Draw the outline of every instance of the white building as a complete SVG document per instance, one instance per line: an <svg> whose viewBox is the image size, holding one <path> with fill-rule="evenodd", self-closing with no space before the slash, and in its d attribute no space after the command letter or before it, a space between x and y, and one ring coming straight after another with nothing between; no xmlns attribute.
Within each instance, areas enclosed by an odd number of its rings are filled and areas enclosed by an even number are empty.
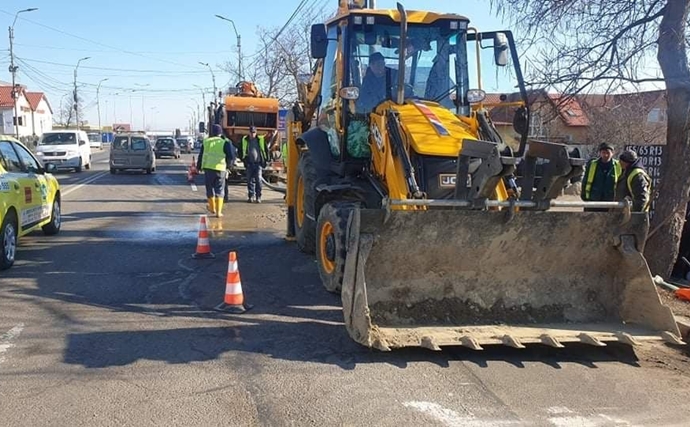
<svg viewBox="0 0 690 427"><path fill-rule="evenodd" d="M20 86L17 100L18 124L18 131L20 139L30 139L33 135L40 136L43 132L52 130L52 109L44 93L40 92L27 92L25 86ZM15 135L14 104L12 97L12 89L10 85L2 85L0 88L0 134Z"/></svg>

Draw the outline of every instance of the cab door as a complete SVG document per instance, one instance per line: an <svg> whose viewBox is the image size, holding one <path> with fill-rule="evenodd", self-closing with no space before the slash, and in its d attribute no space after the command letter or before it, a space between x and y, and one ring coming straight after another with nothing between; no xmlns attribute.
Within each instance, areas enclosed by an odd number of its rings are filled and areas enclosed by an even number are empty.
<svg viewBox="0 0 690 427"><path fill-rule="evenodd" d="M30 204L31 213L29 215L29 226L32 227L49 219L51 212L52 200L49 200L49 192L48 183L45 177L43 169L40 164L33 155L27 148L20 144L13 142L12 144L22 163L22 171L31 187L32 193ZM24 186L24 190L25 202L28 192Z"/></svg>
<svg viewBox="0 0 690 427"><path fill-rule="evenodd" d="M19 222L18 227L18 234L21 235L26 233L33 227L40 223L40 212L41 208L40 199L36 197L37 193L41 190L35 187L37 181L31 178L27 172L16 149L16 145L12 142L7 140L0 140L0 153L2 156L3 166L7 172L3 178L4 186L9 186L10 202L17 210Z"/></svg>

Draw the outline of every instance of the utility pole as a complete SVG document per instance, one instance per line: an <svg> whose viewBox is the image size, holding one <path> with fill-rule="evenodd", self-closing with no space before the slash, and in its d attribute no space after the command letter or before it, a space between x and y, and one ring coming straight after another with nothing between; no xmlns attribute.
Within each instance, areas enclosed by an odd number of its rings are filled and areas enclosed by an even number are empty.
<svg viewBox="0 0 690 427"><path fill-rule="evenodd" d="M17 99L18 101L18 93L16 81L16 72L18 71L18 67L14 63L13 40L14 42L14 28L19 14L38 10L38 8L29 8L27 9L21 10L16 13L13 23L9 28L9 39L10 61L10 65L9 70L12 75L12 85L11 96L14 106L14 133L16 138L19 139L19 121Z"/></svg>
<svg viewBox="0 0 690 427"><path fill-rule="evenodd" d="M96 97L97 95L97 103L98 119L98 123L99 133L102 129L101 124L100 101L99 94L100 87L102 83L103 82L108 80L108 78L106 78L99 81L97 88ZM106 122L107 120L107 99L106 101Z"/></svg>
<svg viewBox="0 0 690 427"><path fill-rule="evenodd" d="M77 71L81 61L86 60L91 58L89 57L85 57L78 60L77 64L74 70L74 105L76 120L77 130L80 130L79 106L77 87Z"/></svg>
<svg viewBox="0 0 690 427"><path fill-rule="evenodd" d="M231 23L237 39L238 59L238 72L240 80L244 80L242 65L241 42L241 37L237 31L234 22L232 20L216 14L215 16L220 19Z"/></svg>
<svg viewBox="0 0 690 427"><path fill-rule="evenodd" d="M203 65L209 68L210 71L212 76L213 88L214 94L213 98L213 102L216 103L218 94L217 93L217 89L215 75L211 66L207 63L199 62L199 64ZM205 101L204 100L204 105L206 105Z"/></svg>

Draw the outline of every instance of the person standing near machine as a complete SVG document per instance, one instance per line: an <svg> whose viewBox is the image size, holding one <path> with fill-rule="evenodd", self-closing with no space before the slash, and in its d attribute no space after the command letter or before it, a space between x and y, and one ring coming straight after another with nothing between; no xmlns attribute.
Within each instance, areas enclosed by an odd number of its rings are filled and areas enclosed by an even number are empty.
<svg viewBox="0 0 690 427"><path fill-rule="evenodd" d="M252 125L249 129L250 133L249 137L244 136L242 140L240 157L246 168L248 191L248 203L256 202L261 204L262 188L261 178L262 170L266 165L269 159L269 155L264 136L258 136L256 127Z"/></svg>

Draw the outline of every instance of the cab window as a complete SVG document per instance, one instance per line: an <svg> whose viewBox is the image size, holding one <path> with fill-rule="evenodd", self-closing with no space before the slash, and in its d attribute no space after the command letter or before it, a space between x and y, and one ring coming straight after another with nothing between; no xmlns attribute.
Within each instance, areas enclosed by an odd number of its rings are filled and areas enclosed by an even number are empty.
<svg viewBox="0 0 690 427"><path fill-rule="evenodd" d="M16 173L22 172L22 165L19 157L13 148L9 141L0 141L0 161L7 172Z"/></svg>
<svg viewBox="0 0 690 427"><path fill-rule="evenodd" d="M37 173L42 169L37 161L27 149L22 146L17 144L13 144L13 145L21 160L23 164L26 169L26 172Z"/></svg>

